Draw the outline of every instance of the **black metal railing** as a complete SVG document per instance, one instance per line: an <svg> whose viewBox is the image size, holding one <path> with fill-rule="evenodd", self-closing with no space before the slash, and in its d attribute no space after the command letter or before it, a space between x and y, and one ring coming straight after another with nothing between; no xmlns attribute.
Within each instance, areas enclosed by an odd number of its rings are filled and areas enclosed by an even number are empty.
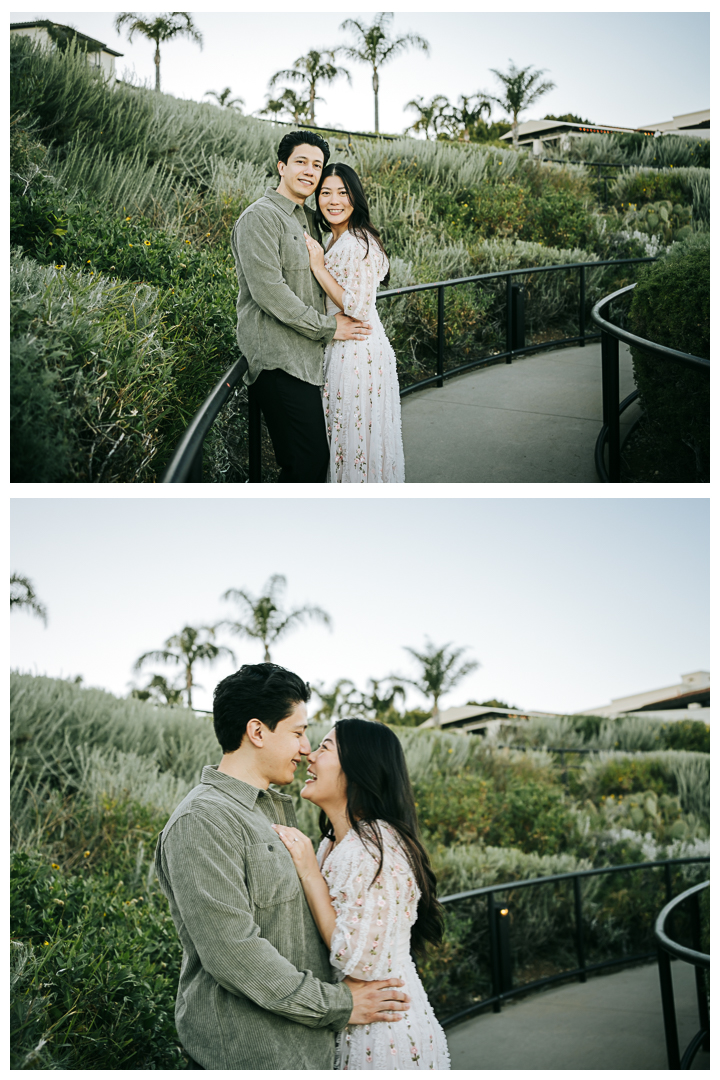
<svg viewBox="0 0 720 1080"><path fill-rule="evenodd" d="M660 912L655 925L655 931L668 1062L669 1070L689 1069L699 1049L709 1052L709 1019L708 988L705 982L705 971L709 971L711 955L701 952L699 893L710 886L707 880L687 890L672 900ZM681 1057L680 1053L671 969L671 956L694 966L700 1029L692 1039ZM666 931L666 926L677 908L687 900L690 908L692 949L685 947L670 938Z"/></svg>
<svg viewBox="0 0 720 1080"><path fill-rule="evenodd" d="M447 1027L492 1006L494 1012L499 1012L503 1002L532 990L571 978L585 982L588 973L613 966L619 966L657 958L655 950L590 963L586 961L580 879L614 873L625 873L659 867L664 867L666 900L670 903L672 896L672 882L671 869L672 865L709 862L709 856L694 856L604 867L503 883L441 897L439 901L444 905L483 896L487 898L487 911L492 995L440 1020L443 1027ZM496 902L497 894L520 889L532 888L560 881L572 881L573 889L575 956L578 962L575 967L514 987L512 983L510 957L509 904Z"/></svg>
<svg viewBox="0 0 720 1080"><path fill-rule="evenodd" d="M655 261L651 256L628 259L592 261L499 271L382 291L377 294L377 301L428 290L437 290L438 331L436 349L435 374L404 387L400 397L432 385L443 387L444 379L461 374L477 367L504 361L510 365L514 357L573 344L583 345L600 337L599 333L588 333L586 326L586 270L608 266L619 266ZM505 349L474 358L445 371L445 289L471 283L481 284L504 278L506 283L505 314ZM529 275L556 272L579 270L578 334L541 343L525 345L524 291L512 280ZM162 478L163 483L202 482L202 443L221 409L246 370L246 361L242 358L229 369L197 412L176 450ZM261 433L260 410L249 392L249 483L261 482Z"/></svg>
<svg viewBox="0 0 720 1080"><path fill-rule="evenodd" d="M619 403L619 342L641 349L652 356L704 372L709 376L711 361L645 340L611 323L606 316L610 305L619 297L627 295L636 287L635 283L616 291L600 300L591 310L591 319L601 330L603 423L595 448L595 467L600 482L620 482L621 462L620 416L639 397L639 391L635 389ZM608 448L608 463L606 469L604 453L606 443Z"/></svg>

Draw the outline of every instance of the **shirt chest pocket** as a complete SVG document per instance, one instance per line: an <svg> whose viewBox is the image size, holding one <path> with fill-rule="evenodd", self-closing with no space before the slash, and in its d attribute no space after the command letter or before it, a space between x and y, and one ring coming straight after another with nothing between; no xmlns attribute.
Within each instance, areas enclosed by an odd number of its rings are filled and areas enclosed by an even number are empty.
<svg viewBox="0 0 720 1080"><path fill-rule="evenodd" d="M247 848L245 862L247 886L252 903L259 908L269 907L298 898L301 887L294 864L279 838L275 843L254 844Z"/></svg>
<svg viewBox="0 0 720 1080"><path fill-rule="evenodd" d="M285 270L293 270L308 269L310 265L308 252L303 232L299 227L295 226L292 230L286 232L281 236L280 249L281 267Z"/></svg>

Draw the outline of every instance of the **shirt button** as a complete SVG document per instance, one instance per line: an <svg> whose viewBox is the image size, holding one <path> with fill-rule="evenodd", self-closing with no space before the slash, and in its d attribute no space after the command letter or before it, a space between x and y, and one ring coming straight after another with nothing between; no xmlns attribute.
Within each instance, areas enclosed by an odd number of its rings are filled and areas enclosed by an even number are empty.
<svg viewBox="0 0 720 1080"><path fill-rule="evenodd" d="M273 845L268 845L268 849L269 851L273 851L274 849Z"/></svg>

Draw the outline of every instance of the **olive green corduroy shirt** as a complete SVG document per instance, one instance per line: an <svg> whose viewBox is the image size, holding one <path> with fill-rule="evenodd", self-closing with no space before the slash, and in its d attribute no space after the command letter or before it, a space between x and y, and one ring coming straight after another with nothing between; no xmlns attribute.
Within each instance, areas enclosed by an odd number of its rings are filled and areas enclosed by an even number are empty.
<svg viewBox="0 0 720 1080"><path fill-rule="evenodd" d="M307 231L314 239L320 240L310 212L268 186L264 195L242 213L234 227L231 244L239 283L237 306L237 342L249 365L244 381L250 386L263 369L279 368L298 379L320 387L323 383L324 345L333 339L337 326L336 317L325 315L325 294L310 269L309 256L303 233Z"/></svg>
<svg viewBox="0 0 720 1080"><path fill-rule="evenodd" d="M272 790L260 790L206 765L200 782L174 811L158 840L155 860L159 881L168 899L183 951L175 1017L180 1040L191 1057L206 1069L333 1069L335 1031L345 1028L352 1010L352 996L346 984L332 982L328 953L313 920L291 858L270 822L296 826L291 797Z"/></svg>

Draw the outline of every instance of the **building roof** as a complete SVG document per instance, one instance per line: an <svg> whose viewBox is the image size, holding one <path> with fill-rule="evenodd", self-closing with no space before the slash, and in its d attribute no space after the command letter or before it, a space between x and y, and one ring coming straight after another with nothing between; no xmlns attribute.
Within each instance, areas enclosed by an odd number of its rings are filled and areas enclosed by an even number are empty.
<svg viewBox="0 0 720 1080"><path fill-rule="evenodd" d="M102 51L114 57L120 57L125 55L112 49L105 44L84 34L73 27L57 23L51 20L35 20L37 21L10 23L10 30L29 29L43 29L47 30L47 22L50 22L59 29L66 31L71 35L82 41L86 42L93 47L94 50Z"/></svg>
<svg viewBox="0 0 720 1080"><path fill-rule="evenodd" d="M657 123L650 125L646 126L655 131L667 132L692 130L696 131L710 128L710 109L705 109L686 114L681 114L674 116L672 120Z"/></svg>
<svg viewBox="0 0 720 1080"><path fill-rule="evenodd" d="M588 134L637 133L639 129L609 125L591 125L552 120L532 120L518 124L518 140L528 142L536 138L547 138L554 135L569 134ZM500 138L505 141L512 141L512 132L508 132ZM643 132L650 135L654 134L654 129L650 129Z"/></svg>
<svg viewBox="0 0 720 1080"><path fill-rule="evenodd" d="M680 684L642 692L611 700L610 704L581 710L576 715L618 716L628 713L685 709L696 703L703 707L710 706L710 673L702 670L682 675Z"/></svg>
<svg viewBox="0 0 720 1080"><path fill-rule="evenodd" d="M495 727L502 723L507 723L537 717L549 717L557 714L515 709L508 709L492 706L480 706L469 705L465 706L449 708L440 712L440 728L470 731L476 731L487 726ZM433 728L433 722L431 718L418 726L422 728Z"/></svg>

